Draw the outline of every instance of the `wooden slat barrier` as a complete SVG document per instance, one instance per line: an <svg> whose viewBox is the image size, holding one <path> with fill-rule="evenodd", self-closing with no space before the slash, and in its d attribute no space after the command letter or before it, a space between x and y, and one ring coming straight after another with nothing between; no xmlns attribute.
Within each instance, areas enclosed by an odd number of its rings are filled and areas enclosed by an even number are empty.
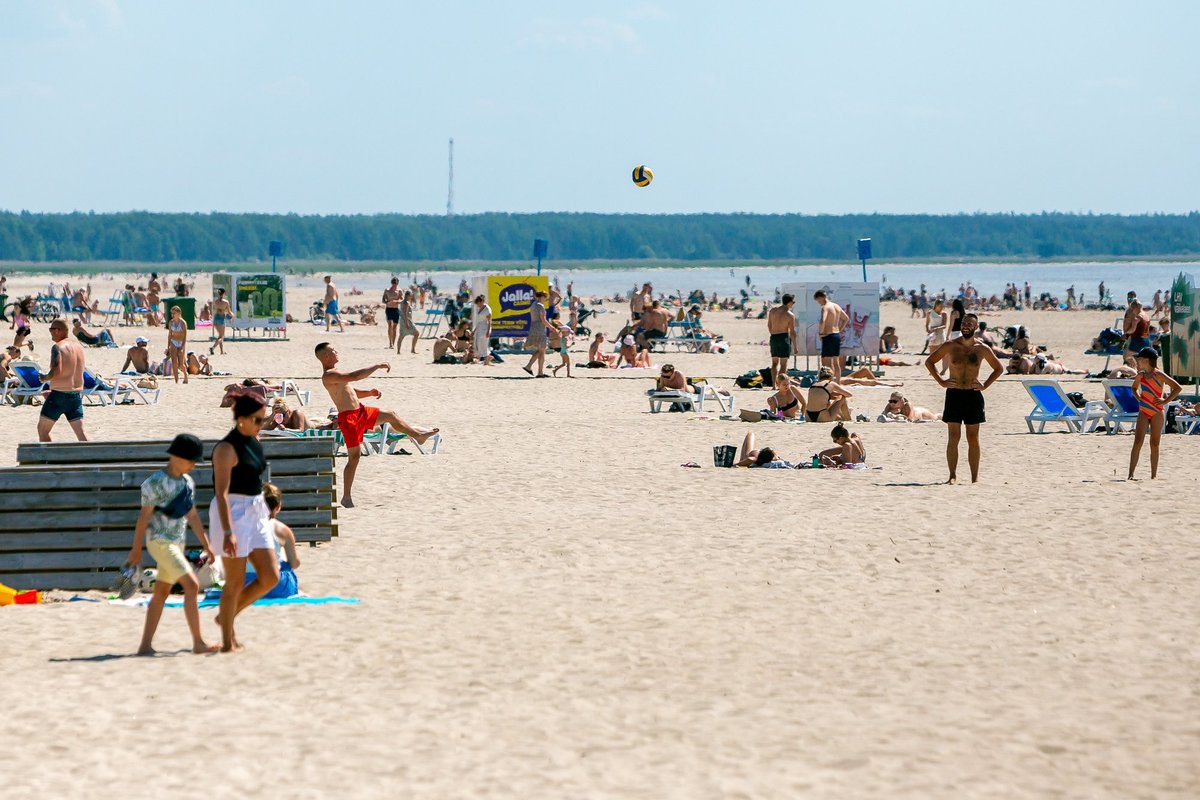
<svg viewBox="0 0 1200 800"><path fill-rule="evenodd" d="M145 442L34 443L18 445L18 468L0 468L0 582L18 589L102 589L112 586L132 542L133 532L140 510L140 484L165 465L168 440ZM337 534L335 500L334 441L330 439L278 439L262 441L272 480L285 495L280 518L294 530L299 542L327 542ZM210 453L217 440L205 441L204 461L191 474L196 485L196 507L206 528L214 489ZM188 530L188 547L199 544Z"/></svg>

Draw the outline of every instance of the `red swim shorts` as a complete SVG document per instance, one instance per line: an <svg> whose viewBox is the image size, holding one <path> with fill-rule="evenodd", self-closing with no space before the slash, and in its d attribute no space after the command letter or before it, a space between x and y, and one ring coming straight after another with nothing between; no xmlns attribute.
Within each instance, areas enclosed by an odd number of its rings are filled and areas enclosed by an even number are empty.
<svg viewBox="0 0 1200 800"><path fill-rule="evenodd" d="M342 433L347 447L352 448L361 446L365 434L376 426L379 414L379 408L365 406L360 404L356 409L340 412L337 418L339 428Z"/></svg>

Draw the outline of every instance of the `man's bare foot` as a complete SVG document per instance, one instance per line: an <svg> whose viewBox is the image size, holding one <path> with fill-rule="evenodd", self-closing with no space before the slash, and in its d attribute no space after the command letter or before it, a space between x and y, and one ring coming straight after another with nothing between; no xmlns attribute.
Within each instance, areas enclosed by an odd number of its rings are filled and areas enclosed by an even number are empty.
<svg viewBox="0 0 1200 800"><path fill-rule="evenodd" d="M149 646L140 647L136 653L137 656L153 656L157 654L156 650Z"/></svg>
<svg viewBox="0 0 1200 800"><path fill-rule="evenodd" d="M208 644L201 640L197 640L193 646L193 654L209 654L217 652L220 648L220 646L216 644Z"/></svg>
<svg viewBox="0 0 1200 800"><path fill-rule="evenodd" d="M355 505L351 497L347 496L343 496L343 497L340 501L340 505L344 508L354 508Z"/></svg>
<svg viewBox="0 0 1200 800"><path fill-rule="evenodd" d="M430 430L411 437L417 444L423 445L429 439L439 433L439 428L434 428ZM343 505L345 505L345 501L343 501Z"/></svg>
<svg viewBox="0 0 1200 800"><path fill-rule="evenodd" d="M1140 481L1131 474L1127 477L1127 481L1136 482Z"/></svg>
<svg viewBox="0 0 1200 800"><path fill-rule="evenodd" d="M950 476L948 480L944 483L947 485L956 485L958 479L954 476Z"/></svg>

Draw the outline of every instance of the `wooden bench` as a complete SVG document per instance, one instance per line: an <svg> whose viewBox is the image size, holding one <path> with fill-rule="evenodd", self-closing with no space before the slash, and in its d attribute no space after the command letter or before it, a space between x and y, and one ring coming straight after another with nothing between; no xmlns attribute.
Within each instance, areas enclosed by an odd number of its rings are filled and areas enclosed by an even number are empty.
<svg viewBox="0 0 1200 800"><path fill-rule="evenodd" d="M129 550L140 509L140 484L166 464L168 440L145 442L34 443L18 445L18 467L0 468L0 582L19 589L104 589L112 586ZM294 529L298 541L316 545L337 535L335 500L336 490L332 441L317 439L263 440L272 480L285 495L281 519ZM191 473L196 486L196 507L207 529L208 511L214 491L210 459L215 440L205 441L204 461ZM189 529L188 547L199 546Z"/></svg>

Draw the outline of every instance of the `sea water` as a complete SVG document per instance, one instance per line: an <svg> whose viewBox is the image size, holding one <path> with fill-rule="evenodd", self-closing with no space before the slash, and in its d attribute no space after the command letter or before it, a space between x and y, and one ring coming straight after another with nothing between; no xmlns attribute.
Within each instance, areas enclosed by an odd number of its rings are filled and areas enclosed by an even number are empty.
<svg viewBox="0 0 1200 800"><path fill-rule="evenodd" d="M1034 297L1046 292L1065 302L1068 287L1074 286L1077 301L1088 303L1098 300L1098 285L1102 280L1113 299L1122 305L1127 291L1134 290L1142 300L1150 299L1157 290L1166 291L1180 272L1200 276L1200 262L1031 263L893 264L874 266L868 262L867 279L883 286L919 290L922 284L931 293L957 294L959 286L969 281L983 296L1001 295L1007 283L1016 283L1020 289L1028 280ZM559 270L544 264L542 272L565 294L568 284L572 284L574 293L586 296L623 296L647 282L652 283L655 294L685 295L696 289L722 296L739 296L743 289L754 297L771 299L780 285L794 282L861 281L862 265L820 265L720 267L684 267ZM489 273L478 271L400 273L401 286L413 279L431 278L441 291L454 290L462 280ZM387 287L391 277L385 272L335 277L343 294L352 287L374 294ZM294 276L288 280L294 286L320 285L320 278ZM536 274L534 269L505 269L502 274Z"/></svg>

